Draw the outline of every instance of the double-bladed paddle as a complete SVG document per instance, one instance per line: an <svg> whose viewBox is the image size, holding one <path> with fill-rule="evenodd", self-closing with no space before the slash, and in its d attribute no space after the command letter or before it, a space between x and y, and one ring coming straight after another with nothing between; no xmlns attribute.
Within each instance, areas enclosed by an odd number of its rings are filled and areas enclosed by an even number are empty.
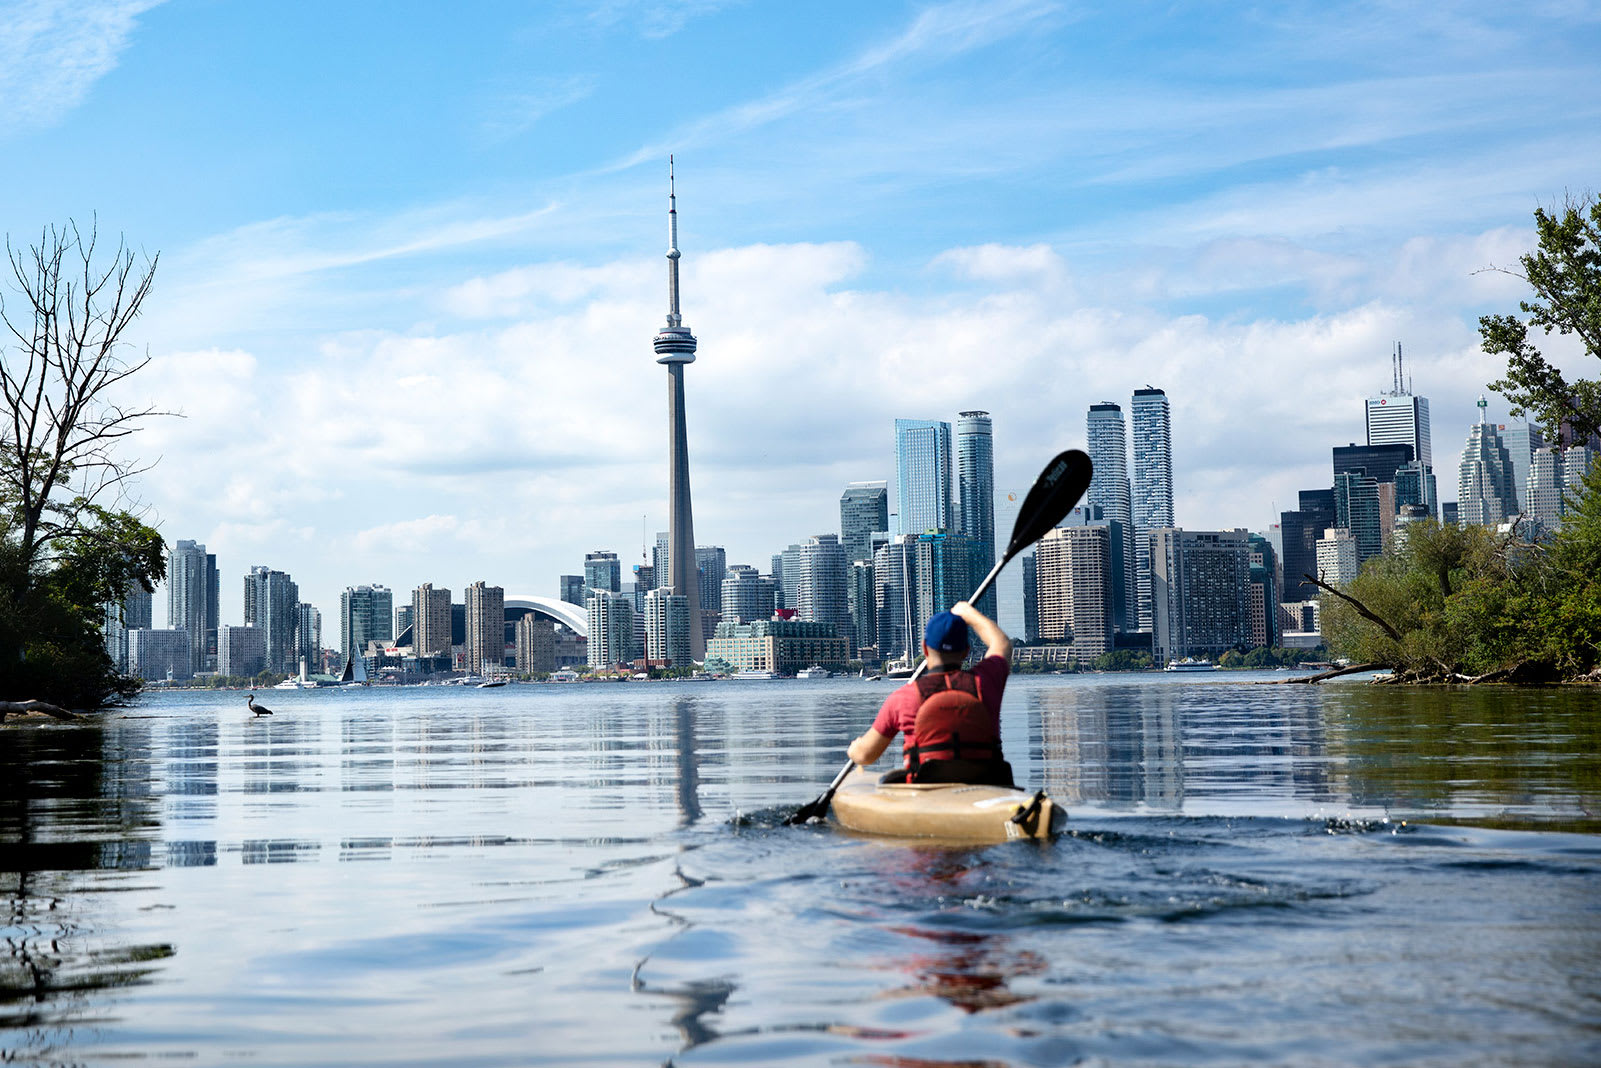
<svg viewBox="0 0 1601 1068"><path fill-rule="evenodd" d="M1075 505L1090 486L1093 470L1090 458L1082 450L1066 450L1052 459L1027 493L1021 506L1006 551L968 599L972 603L981 598L1008 562L1058 524ZM854 765L848 761L820 796L802 807L785 820L785 824L797 824L826 815L833 796ZM914 682L927 666L926 658L911 676Z"/></svg>

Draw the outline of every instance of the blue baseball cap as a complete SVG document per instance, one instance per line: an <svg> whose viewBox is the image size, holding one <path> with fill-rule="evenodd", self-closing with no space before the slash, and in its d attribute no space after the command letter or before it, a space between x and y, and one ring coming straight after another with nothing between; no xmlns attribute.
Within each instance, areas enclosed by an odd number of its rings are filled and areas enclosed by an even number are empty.
<svg viewBox="0 0 1601 1068"><path fill-rule="evenodd" d="M940 611L930 618L925 629L924 641L929 648L943 652L966 651L969 647L968 627L964 620L949 611Z"/></svg>

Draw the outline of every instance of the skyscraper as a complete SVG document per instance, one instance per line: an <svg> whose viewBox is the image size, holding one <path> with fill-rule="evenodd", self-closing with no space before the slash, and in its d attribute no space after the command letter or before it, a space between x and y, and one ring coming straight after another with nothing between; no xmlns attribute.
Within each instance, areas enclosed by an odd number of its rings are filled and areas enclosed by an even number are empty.
<svg viewBox="0 0 1601 1068"><path fill-rule="evenodd" d="M203 670L206 665L208 617L208 608L216 596L209 588L211 574L205 545L189 540L178 540L168 555L166 584L168 596L167 625L169 629L185 631L191 648L189 671Z"/></svg>
<svg viewBox="0 0 1601 1068"><path fill-rule="evenodd" d="M911 586L910 563L907 539L903 534L874 552L873 573L878 656L884 660L899 658L916 651L912 646L913 623L911 617L911 603L908 592Z"/></svg>
<svg viewBox="0 0 1601 1068"><path fill-rule="evenodd" d="M1409 379L1404 374L1401 344L1397 341L1392 357L1393 389L1367 399L1365 406L1366 413L1367 445L1400 443L1412 445L1414 458L1432 469L1429 406L1427 398L1412 395Z"/></svg>
<svg viewBox="0 0 1601 1068"><path fill-rule="evenodd" d="M619 558L615 552L597 550L586 554L584 564L584 580L587 594L597 591L610 592L621 592L621 566Z"/></svg>
<svg viewBox="0 0 1601 1068"><path fill-rule="evenodd" d="M1035 545L1037 596L1040 636L1048 640L1071 641L1075 659L1087 662L1111 650L1113 641L1109 572L1112 564L1110 530L1107 525L1060 527L1047 532Z"/></svg>
<svg viewBox="0 0 1601 1068"><path fill-rule="evenodd" d="M505 656L505 621L504 588L489 585L480 580L469 585L465 592L465 654L467 671L474 673L489 673L504 667Z"/></svg>
<svg viewBox="0 0 1601 1068"><path fill-rule="evenodd" d="M587 599L588 625L588 662L592 668L610 668L633 661L634 614L632 597L617 593L596 592ZM652 593L658 596L669 596L668 591L660 587ZM690 627L692 636L697 628Z"/></svg>
<svg viewBox="0 0 1601 1068"><path fill-rule="evenodd" d="M646 645L645 657L650 660L667 661L670 667L686 667L690 664L689 643L690 624L687 615L687 597L658 588L647 592L644 601Z"/></svg>
<svg viewBox="0 0 1601 1068"><path fill-rule="evenodd" d="M665 326L652 339L658 362L668 367L669 473L669 559L665 578L658 572L658 581L688 598L687 617L690 621L690 649L693 660L705 659L705 639L698 622L701 618L700 588L696 566L685 405L684 367L695 360L697 342L688 328L683 325L680 310L679 273L680 252L677 247L676 197L670 156L669 232L668 267L669 309Z"/></svg>
<svg viewBox="0 0 1601 1068"><path fill-rule="evenodd" d="M1458 498L1459 516L1462 523L1496 526L1518 512L1517 497L1513 487L1513 463L1509 452L1499 434L1497 426L1486 421L1487 400L1481 395L1477 403L1480 410L1480 420L1471 429L1461 457Z"/></svg>
<svg viewBox="0 0 1601 1068"><path fill-rule="evenodd" d="M308 603L302 601L297 607L296 654L296 666L305 665L308 671L321 671L322 633L322 620L320 610Z"/></svg>
<svg viewBox="0 0 1601 1068"><path fill-rule="evenodd" d="M1134 391L1131 408L1133 439L1132 519L1134 526L1137 581L1138 625L1143 631L1154 627L1151 585L1151 530L1174 525L1174 496L1172 474L1171 416L1168 399L1162 389L1148 386Z"/></svg>
<svg viewBox="0 0 1601 1068"><path fill-rule="evenodd" d="M585 577L580 575L559 575L560 600L576 605L583 606L585 599Z"/></svg>
<svg viewBox="0 0 1601 1068"><path fill-rule="evenodd" d="M898 533L920 534L930 530L951 530L951 428L948 422L908 419L895 419Z"/></svg>
<svg viewBox="0 0 1601 1068"><path fill-rule="evenodd" d="M1138 629L1137 559L1132 526L1132 496L1128 473L1124 418L1120 406L1110 401L1090 405L1087 418L1087 444L1093 467L1093 476L1086 498L1088 504L1099 507L1104 518L1121 526L1118 548L1109 566L1108 577L1112 590L1111 607L1113 626L1120 633Z"/></svg>
<svg viewBox="0 0 1601 1068"><path fill-rule="evenodd" d="M452 650L451 592L447 589L436 589L429 583L424 583L414 591L411 608L411 617L414 655L420 660L450 658Z"/></svg>
<svg viewBox="0 0 1601 1068"><path fill-rule="evenodd" d="M800 577L797 586L797 619L830 624L840 636L849 636L852 632L848 607L847 578L847 561L838 537L830 532L807 538L800 546Z"/></svg>
<svg viewBox="0 0 1601 1068"><path fill-rule="evenodd" d="M957 532L977 542L979 549L974 587L992 569L995 559L995 508L992 421L988 411L967 411L960 413L956 427L957 477ZM976 606L987 615L995 619L997 594L993 584Z"/></svg>
<svg viewBox="0 0 1601 1068"><path fill-rule="evenodd" d="M364 656L369 641L393 641L393 592L381 584L345 588L340 597L340 628L341 650L347 661L352 656Z"/></svg>
<svg viewBox="0 0 1601 1068"><path fill-rule="evenodd" d="M887 481L850 482L840 497L840 540L848 562L871 559L871 533L888 530L888 502Z"/></svg>
<svg viewBox="0 0 1601 1068"><path fill-rule="evenodd" d="M298 673L298 650L297 637L300 621L298 586L287 573L256 565L244 578L244 622L263 631L265 643L266 670L282 674Z"/></svg>
<svg viewBox="0 0 1601 1068"><path fill-rule="evenodd" d="M1244 530L1194 531L1160 527L1152 532L1153 658L1159 664L1178 657L1214 657L1237 645L1249 645L1252 636L1250 603L1250 549L1248 533Z"/></svg>
<svg viewBox="0 0 1601 1068"><path fill-rule="evenodd" d="M775 579L759 574L753 566L740 564L728 565L721 592L722 616L725 622L744 623L772 618L774 609Z"/></svg>

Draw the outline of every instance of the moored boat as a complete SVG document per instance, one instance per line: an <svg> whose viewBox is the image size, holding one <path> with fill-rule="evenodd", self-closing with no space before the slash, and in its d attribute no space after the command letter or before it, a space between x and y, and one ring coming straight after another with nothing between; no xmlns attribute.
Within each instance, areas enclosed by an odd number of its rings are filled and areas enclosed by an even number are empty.
<svg viewBox="0 0 1601 1068"><path fill-rule="evenodd" d="M1217 665L1209 661L1186 657L1181 659L1172 661L1165 666L1164 670L1170 672L1193 672L1218 670Z"/></svg>
<svg viewBox="0 0 1601 1068"><path fill-rule="evenodd" d="M999 842L1020 838L1049 838L1061 832L1067 822L1067 813L1044 794L997 786L937 783L879 784L877 772L855 768L846 777L831 799L832 818L845 828L864 833L903 837Z"/></svg>

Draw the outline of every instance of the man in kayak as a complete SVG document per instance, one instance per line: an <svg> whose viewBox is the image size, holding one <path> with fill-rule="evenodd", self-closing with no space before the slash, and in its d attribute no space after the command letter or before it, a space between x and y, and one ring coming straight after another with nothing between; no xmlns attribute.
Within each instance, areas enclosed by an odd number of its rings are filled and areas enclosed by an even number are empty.
<svg viewBox="0 0 1601 1068"><path fill-rule="evenodd" d="M881 756L897 733L903 734L904 766L883 776L882 782L955 782L1013 786L1011 769L1001 753L999 712L1010 663L1011 641L996 623L964 600L928 620L922 650L929 665L925 675L896 689L882 705L871 728L848 746L849 759L865 768ZM969 625L988 649L987 655L971 670L961 668L969 649Z"/></svg>

